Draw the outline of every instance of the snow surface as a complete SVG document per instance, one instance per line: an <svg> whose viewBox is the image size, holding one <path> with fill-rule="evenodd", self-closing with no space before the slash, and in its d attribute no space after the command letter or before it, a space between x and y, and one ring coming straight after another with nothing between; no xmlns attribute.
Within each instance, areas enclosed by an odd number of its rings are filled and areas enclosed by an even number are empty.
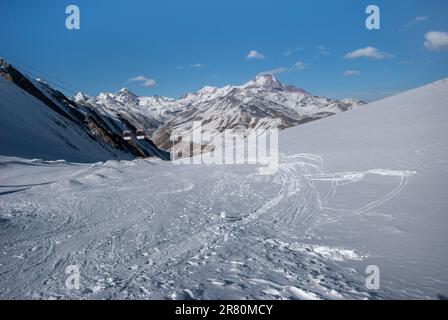
<svg viewBox="0 0 448 320"><path fill-rule="evenodd" d="M433 299L448 295L447 221L448 204L445 193L448 188L448 80L442 81L420 88L328 118L285 130L280 133L280 161L278 173L271 176L259 176L257 165L178 165L158 160L109 161L92 164L82 164L0 157L0 298L32 298L41 299L72 298L91 299L95 298L206 299L214 298L259 299L365 299L406 298ZM366 289L365 270L368 265L377 265L381 271L380 290ZM81 274L80 291L66 288L66 268L78 264Z"/></svg>

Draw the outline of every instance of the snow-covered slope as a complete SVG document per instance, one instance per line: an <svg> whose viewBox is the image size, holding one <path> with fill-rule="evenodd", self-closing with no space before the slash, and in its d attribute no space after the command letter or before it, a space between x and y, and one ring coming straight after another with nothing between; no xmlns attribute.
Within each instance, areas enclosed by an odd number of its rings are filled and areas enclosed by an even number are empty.
<svg viewBox="0 0 448 320"><path fill-rule="evenodd" d="M436 299L448 296L448 243L446 233L448 226L448 128L448 80L438 82L341 114L280 132L280 159L278 172L271 176L259 176L257 165L178 165L158 160L112 161L90 165L71 164L9 158L0 158L0 298L56 298L100 299L104 298L195 299L221 298L226 299ZM379 290L366 288L366 267L376 265L380 271ZM79 290L66 288L67 269L76 265L81 275Z"/></svg>
<svg viewBox="0 0 448 320"><path fill-rule="evenodd" d="M177 102L185 108L158 130L154 138L156 144L167 150L171 148L172 144L170 137L173 131L187 134L191 133L193 121L200 121L202 125L202 132L212 134L228 129L235 131L240 131L248 129L263 130L270 128L277 128L282 129L343 112L364 103L354 99L345 99L340 101L327 98L314 96L304 90L283 84L269 74L260 74L246 84L239 86L226 86L222 88L210 87L205 87L195 93L187 94Z"/></svg>
<svg viewBox="0 0 448 320"><path fill-rule="evenodd" d="M446 193L448 186L448 78L377 102L360 107L353 111L284 131L281 136L280 147L286 157L301 154L317 161L304 160L310 163L308 178L322 194L326 193L313 234L321 241L341 246L348 246L362 250L369 256L359 267L376 264L381 270L381 288L378 292L389 297L435 298L448 296L448 235L448 200Z"/></svg>
<svg viewBox="0 0 448 320"><path fill-rule="evenodd" d="M43 159L50 160L63 159L71 161L88 162L111 159L131 159L137 156L158 156L165 159L169 159L168 154L160 150L149 140L136 143L123 142L121 138L122 124L116 120L100 114L93 109L89 109L78 105L50 86L42 80L29 79L5 61L0 59L0 131L1 155Z"/></svg>

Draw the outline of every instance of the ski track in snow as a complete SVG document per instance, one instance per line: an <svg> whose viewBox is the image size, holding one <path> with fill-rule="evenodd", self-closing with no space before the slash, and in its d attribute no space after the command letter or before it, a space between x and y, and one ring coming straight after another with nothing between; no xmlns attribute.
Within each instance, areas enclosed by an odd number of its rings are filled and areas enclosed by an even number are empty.
<svg viewBox="0 0 448 320"><path fill-rule="evenodd" d="M339 186L360 181L368 174L400 179L395 190L353 211L358 215L377 207L396 196L406 185L413 172L374 169L364 172L329 173L323 170L323 158L312 154L299 154L291 156L282 155L278 172L272 176L259 176L254 166L178 166L145 160L100 163L89 165L41 162L1 162L0 170L14 170L19 178L25 166L65 168L67 172L46 171L36 179L44 180L16 184L0 183L0 297L48 299L61 298L123 298L206 299L210 298L315 299L371 298L375 296L364 288L364 276L346 263L351 260L362 260L364 256L354 250L310 243L313 226L320 222L319 211L332 209L326 206L336 193ZM65 268L70 265L79 265L81 273L81 290L70 290L65 287ZM315 182L325 183L327 191L316 188Z"/></svg>

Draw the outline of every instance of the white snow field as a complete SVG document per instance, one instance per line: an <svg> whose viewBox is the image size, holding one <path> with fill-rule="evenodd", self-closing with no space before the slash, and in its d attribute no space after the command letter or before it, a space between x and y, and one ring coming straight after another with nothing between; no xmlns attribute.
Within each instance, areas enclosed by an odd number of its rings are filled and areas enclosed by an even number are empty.
<svg viewBox="0 0 448 320"><path fill-rule="evenodd" d="M441 81L328 118L282 131L279 136L280 154L279 171L273 175L259 175L256 165L177 165L161 160L108 161L91 164L82 164L2 157L0 164L0 299L19 298L52 299L65 298L88 299L231 299L437 299L448 295L448 198L448 80ZM66 267L77 264L81 273L79 290L66 288ZM380 289L367 289L365 268L374 264L380 268Z"/></svg>

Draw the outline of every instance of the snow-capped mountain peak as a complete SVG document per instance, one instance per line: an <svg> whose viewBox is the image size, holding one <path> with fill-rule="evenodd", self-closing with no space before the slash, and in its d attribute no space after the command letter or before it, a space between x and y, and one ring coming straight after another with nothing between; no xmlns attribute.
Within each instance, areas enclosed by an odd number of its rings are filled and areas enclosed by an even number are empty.
<svg viewBox="0 0 448 320"><path fill-rule="evenodd" d="M284 85L280 82L271 74L265 73L267 74L259 74L253 79L248 82L241 87L243 88L260 87L264 88L277 89L283 89Z"/></svg>
<svg viewBox="0 0 448 320"><path fill-rule="evenodd" d="M75 101L77 101L88 100L90 97L91 96L87 94L82 92L79 92L73 97Z"/></svg>
<svg viewBox="0 0 448 320"><path fill-rule="evenodd" d="M140 97L126 88L122 88L122 89L118 91L118 92L115 96L116 99L121 102L126 104L131 103L133 104L138 103Z"/></svg>
<svg viewBox="0 0 448 320"><path fill-rule="evenodd" d="M218 89L219 91L219 88L211 86L204 86L204 87L197 92L197 93L202 94L208 94L215 93Z"/></svg>
<svg viewBox="0 0 448 320"><path fill-rule="evenodd" d="M138 96L135 94L127 88L125 87L121 88L117 93L117 95L125 96L129 95L134 96Z"/></svg>

